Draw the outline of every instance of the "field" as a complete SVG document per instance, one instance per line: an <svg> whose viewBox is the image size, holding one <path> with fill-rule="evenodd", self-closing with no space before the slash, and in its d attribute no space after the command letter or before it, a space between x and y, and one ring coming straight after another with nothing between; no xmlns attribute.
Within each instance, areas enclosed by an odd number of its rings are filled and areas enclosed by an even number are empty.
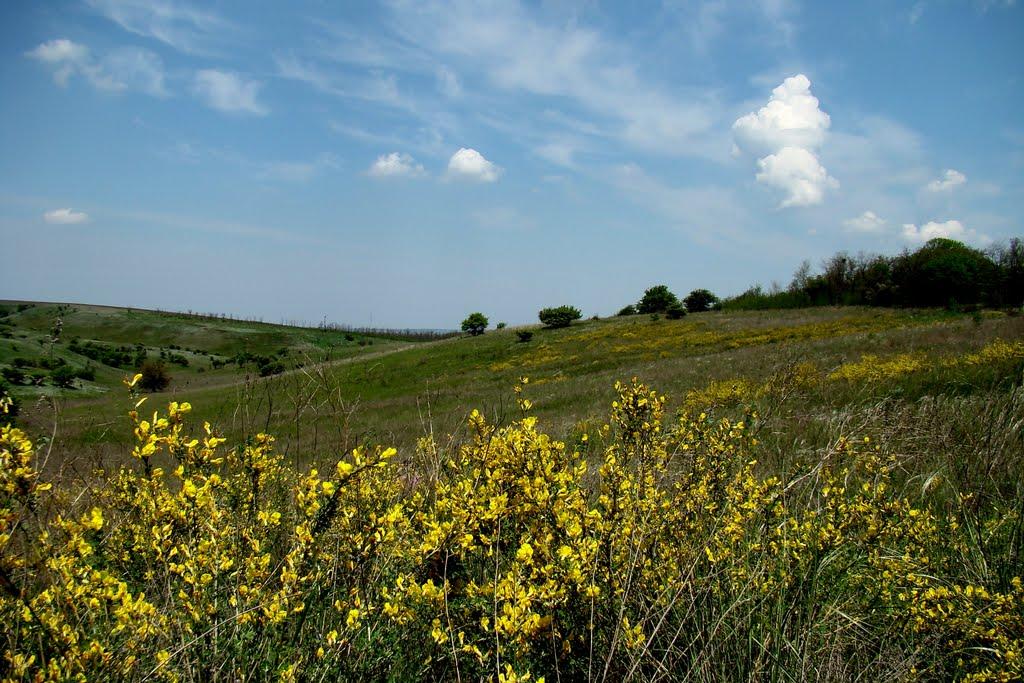
<svg viewBox="0 0 1024 683"><path fill-rule="evenodd" d="M564 329L490 331L481 336L425 341L89 306L4 303L0 366L37 374L56 357L73 367L94 366L94 377L63 388L27 380L12 387L20 436L5 435L8 459L24 465L8 478L3 557L2 578L16 588L3 605L22 625L8 638L7 676L25 679L46 667L87 678L284 679L717 680L1014 680L1022 673L1024 498L1024 318L995 310L971 313L850 307L694 314L680 320L635 316L584 321ZM71 349L111 349L165 359L172 381L164 391L144 394L121 383L133 367L111 367ZM44 633L63 634L51 648L31 645ZM129 641L122 633L129 623L141 635Z"/></svg>

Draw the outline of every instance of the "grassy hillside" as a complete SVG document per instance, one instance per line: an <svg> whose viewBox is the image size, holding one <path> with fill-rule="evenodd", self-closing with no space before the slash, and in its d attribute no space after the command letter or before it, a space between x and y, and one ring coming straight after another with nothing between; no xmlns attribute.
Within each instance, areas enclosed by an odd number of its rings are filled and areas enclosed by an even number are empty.
<svg viewBox="0 0 1024 683"><path fill-rule="evenodd" d="M932 360L975 352L994 340L1024 337L1024 320L999 313L963 315L948 312L858 308L854 307L691 315L679 321L637 316L585 321L564 329L533 328L533 339L520 343L516 330L493 331L481 336L413 344L335 332L250 323L197 320L150 312L79 306L63 313L62 343L51 345L45 340L59 310L41 305L6 317L14 339L0 339L0 364L19 353L55 354L81 364L67 349L69 338L90 339L113 345L133 345L140 339L152 357L174 345L190 360L187 368L168 364L175 381L152 401L156 406L170 399L191 401L195 419L208 420L231 438L245 438L261 430L276 433L283 453L306 460L329 457L363 443L392 443L408 454L424 434L460 436L467 413L475 407L499 423L516 417L512 388L525 375L535 412L556 435L568 436L601 418L611 400L613 383L635 377L674 396L679 409L689 393L732 384L756 386L801 367L820 381L802 400L803 424L846 407L888 397L908 399L931 392L958 393L982 391L975 383L996 381L976 367L971 378L956 378L965 371L928 363L881 383L827 380L828 374L869 354L885 358L906 354ZM87 450L97 456L120 453L130 435L122 428L127 399L119 381L131 370L103 367L93 383L59 393L60 425L57 437L76 451ZM262 379L253 364L212 369L211 359L226 360L239 353L273 354L280 352L288 370ZM52 409L42 407L25 415L42 429L53 420ZM731 406L767 399L754 395L730 398ZM1012 358L997 370L1012 374Z"/></svg>
<svg viewBox="0 0 1024 683"><path fill-rule="evenodd" d="M339 359L398 346L399 341L363 334L134 309L87 305L0 301L0 369L19 367L26 378L12 387L14 395L27 400L40 395L54 395L67 400L98 396L119 388L125 374L135 369L141 359L163 360L172 379L169 389L173 391L234 383L260 371L259 360L267 359L276 371L288 370L327 358ZM77 379L70 388L58 389L50 379L53 369L62 362L77 370L92 368L94 379Z"/></svg>

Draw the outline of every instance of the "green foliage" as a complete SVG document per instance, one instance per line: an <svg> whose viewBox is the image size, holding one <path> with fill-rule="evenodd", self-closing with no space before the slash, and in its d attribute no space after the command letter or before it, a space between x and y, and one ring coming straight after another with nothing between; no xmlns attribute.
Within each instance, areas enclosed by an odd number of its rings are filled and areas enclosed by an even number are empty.
<svg viewBox="0 0 1024 683"><path fill-rule="evenodd" d="M637 312L642 314L647 313L662 313L667 311L671 307L673 303L678 303L678 299L675 294L670 291L666 285L656 285L646 290L643 296L636 306Z"/></svg>
<svg viewBox="0 0 1024 683"><path fill-rule="evenodd" d="M580 310L574 307L567 305L546 308L541 310L538 315L541 322L548 327L555 328L568 327L574 320L578 320L581 316Z"/></svg>
<svg viewBox="0 0 1024 683"><path fill-rule="evenodd" d="M486 328L489 323L488 318L479 312L474 312L461 322L461 330L468 333L473 336L477 336L483 334Z"/></svg>
<svg viewBox="0 0 1024 683"><path fill-rule="evenodd" d="M167 372L166 367L162 361L154 360L146 360L139 369L142 378L138 381L141 388L151 392L157 392L162 390L168 386L171 378Z"/></svg>
<svg viewBox="0 0 1024 683"><path fill-rule="evenodd" d="M637 314L637 311L635 306L631 304L625 306L617 312L616 316L622 317L623 316L629 316Z"/></svg>
<svg viewBox="0 0 1024 683"><path fill-rule="evenodd" d="M534 334L533 331L527 330L520 330L516 332L519 343L526 343L532 340Z"/></svg>
<svg viewBox="0 0 1024 683"><path fill-rule="evenodd" d="M17 385L22 385L25 381L25 373L19 366L4 367L1 372L3 379L12 384Z"/></svg>
<svg viewBox="0 0 1024 683"><path fill-rule="evenodd" d="M687 311L681 303L677 301L669 306L664 313L668 319L675 320L682 319L687 313Z"/></svg>
<svg viewBox="0 0 1024 683"><path fill-rule="evenodd" d="M57 367L51 371L50 378L54 385L61 388L74 388L74 381L77 376L77 371L71 366L65 364Z"/></svg>
<svg viewBox="0 0 1024 683"><path fill-rule="evenodd" d="M684 301L687 311L691 313L696 313L705 312L711 310L718 304L719 300L717 296L707 289L695 289L687 295Z"/></svg>
<svg viewBox="0 0 1024 683"><path fill-rule="evenodd" d="M501 322L497 323L496 328L498 330L502 330L506 328L507 324L504 322Z"/></svg>
<svg viewBox="0 0 1024 683"><path fill-rule="evenodd" d="M898 288L897 303L911 306L943 306L953 302L960 304L978 303L990 297L992 287L997 279L997 268L983 253L954 240L936 238L928 242L916 252L896 259L892 266L894 284Z"/></svg>
<svg viewBox="0 0 1024 683"><path fill-rule="evenodd" d="M958 308L974 305L999 306L1020 306L1024 301L1024 246L1016 238L1005 245L993 247L987 254L950 239L935 238L913 252L905 252L897 256L867 255L851 256L841 251L824 262L821 274L812 274L809 263L805 262L796 273L787 290L776 288L767 293L758 285L722 302L722 307L728 310L778 309L817 306L853 305Z"/></svg>

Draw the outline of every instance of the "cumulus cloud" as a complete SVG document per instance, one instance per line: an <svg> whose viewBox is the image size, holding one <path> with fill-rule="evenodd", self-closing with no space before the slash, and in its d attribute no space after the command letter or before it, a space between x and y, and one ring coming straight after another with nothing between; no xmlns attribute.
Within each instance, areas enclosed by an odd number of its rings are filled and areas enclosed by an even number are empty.
<svg viewBox="0 0 1024 683"><path fill-rule="evenodd" d="M268 109L257 100L258 93L263 84L256 81L246 80L237 74L213 69L206 69L197 71L192 90L210 107L224 112L253 114L262 116L268 114Z"/></svg>
<svg viewBox="0 0 1024 683"><path fill-rule="evenodd" d="M145 49L130 47L114 50L101 59L94 58L86 46L62 38L44 42L25 55L53 68L54 81L61 87L66 87L72 76L79 75L99 90L110 91L136 90L157 97L164 97L169 94L165 86L164 68L160 57Z"/></svg>
<svg viewBox="0 0 1024 683"><path fill-rule="evenodd" d="M941 178L933 180L926 185L926 190L936 193L947 192L958 186L965 184L968 181L966 175L954 169L947 169Z"/></svg>
<svg viewBox="0 0 1024 683"><path fill-rule="evenodd" d="M448 177L455 179L460 179L481 182L495 182L501 174L501 168L489 161L475 149L467 148L461 148L449 159L448 170Z"/></svg>
<svg viewBox="0 0 1024 683"><path fill-rule="evenodd" d="M987 235L978 233L974 230L966 227L958 220L948 220L944 222L931 221L919 227L914 224L904 224L902 232L904 239L910 242L922 243L935 238L946 238L986 245L992 241Z"/></svg>
<svg viewBox="0 0 1024 683"><path fill-rule="evenodd" d="M811 92L811 82L804 74L798 74L784 80L782 84L773 89L769 102L757 111L746 114L735 121L732 128L735 151L759 157L757 178L758 182L780 189L786 194L779 207L807 206L822 203L826 190L838 188L839 184L820 163L816 153L823 143L831 123L829 115L820 109L818 100Z"/></svg>
<svg viewBox="0 0 1024 683"><path fill-rule="evenodd" d="M735 121L732 128L735 142L740 149L759 156L786 147L817 148L822 144L831 122L829 115L820 109L818 99L811 94L811 82L805 75L799 74L785 79L783 83L774 89L768 103L758 111L747 114Z"/></svg>
<svg viewBox="0 0 1024 683"><path fill-rule="evenodd" d="M776 153L757 160L758 171L756 181L784 191L785 196L779 208L817 205L821 203L826 189L839 187L839 183L829 175L813 153L801 147L784 147Z"/></svg>
<svg viewBox="0 0 1024 683"><path fill-rule="evenodd" d="M417 163L413 157L405 153L393 152L392 153L379 156L366 172L369 176L381 178L406 177L419 176L425 174L425 170L423 166Z"/></svg>
<svg viewBox="0 0 1024 683"><path fill-rule="evenodd" d="M88 214L84 212L75 211L69 208L61 208L44 213L43 218L46 223L67 225L68 224L78 224L87 222L89 218Z"/></svg>
<svg viewBox="0 0 1024 683"><path fill-rule="evenodd" d="M843 224L847 230L854 232L881 234L888 222L878 216L873 212L869 210L856 217L844 221Z"/></svg>

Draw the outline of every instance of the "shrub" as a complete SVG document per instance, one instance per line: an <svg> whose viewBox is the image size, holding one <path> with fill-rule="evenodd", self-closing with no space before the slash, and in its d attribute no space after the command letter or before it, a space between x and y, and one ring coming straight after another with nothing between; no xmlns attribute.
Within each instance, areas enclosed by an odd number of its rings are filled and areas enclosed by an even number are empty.
<svg viewBox="0 0 1024 683"><path fill-rule="evenodd" d="M636 307L638 313L661 313L667 311L672 304L678 302L676 295L670 291L666 285L658 285L647 289Z"/></svg>
<svg viewBox="0 0 1024 683"><path fill-rule="evenodd" d="M579 309L566 305L547 308L541 310L538 315L541 322L551 328L559 328L569 326L573 321L581 318L581 313Z"/></svg>
<svg viewBox="0 0 1024 683"><path fill-rule="evenodd" d="M467 332L473 336L477 336L483 334L486 328L489 323L488 318L479 312L473 312L461 323L461 328L463 332Z"/></svg>
<svg viewBox="0 0 1024 683"><path fill-rule="evenodd" d="M688 294L684 301L687 311L691 313L696 313L709 311L718 304L718 297L706 289L695 289Z"/></svg>
<svg viewBox="0 0 1024 683"><path fill-rule="evenodd" d="M156 360L146 360L138 370L142 376L138 384L143 389L152 392L157 392L162 390L168 386L170 382L170 377L163 362Z"/></svg>
<svg viewBox="0 0 1024 683"><path fill-rule="evenodd" d="M58 387L65 388L73 388L77 372L72 366L64 364L57 367L51 371L50 378L53 384Z"/></svg>
<svg viewBox="0 0 1024 683"><path fill-rule="evenodd" d="M501 322L497 323L496 328L497 330L501 330L505 329L507 325L506 324L505 322Z"/></svg>
<svg viewBox="0 0 1024 683"><path fill-rule="evenodd" d="M534 334L533 331L525 330L520 330L516 332L518 338L518 342L523 343L529 342L533 337Z"/></svg>
<svg viewBox="0 0 1024 683"><path fill-rule="evenodd" d="M6 367L0 372L5 380L15 385L22 385L25 381L25 373L21 368L14 366L16 367Z"/></svg>
<svg viewBox="0 0 1024 683"><path fill-rule="evenodd" d="M628 316L635 315L637 312L636 307L631 304L627 305L618 311L617 316Z"/></svg>
<svg viewBox="0 0 1024 683"><path fill-rule="evenodd" d="M681 303L677 301L668 307L665 312L667 318L673 320L682 319L687 313L687 311Z"/></svg>
<svg viewBox="0 0 1024 683"><path fill-rule="evenodd" d="M77 378L87 381L95 381L95 368L92 364L87 364L86 366L76 371Z"/></svg>

